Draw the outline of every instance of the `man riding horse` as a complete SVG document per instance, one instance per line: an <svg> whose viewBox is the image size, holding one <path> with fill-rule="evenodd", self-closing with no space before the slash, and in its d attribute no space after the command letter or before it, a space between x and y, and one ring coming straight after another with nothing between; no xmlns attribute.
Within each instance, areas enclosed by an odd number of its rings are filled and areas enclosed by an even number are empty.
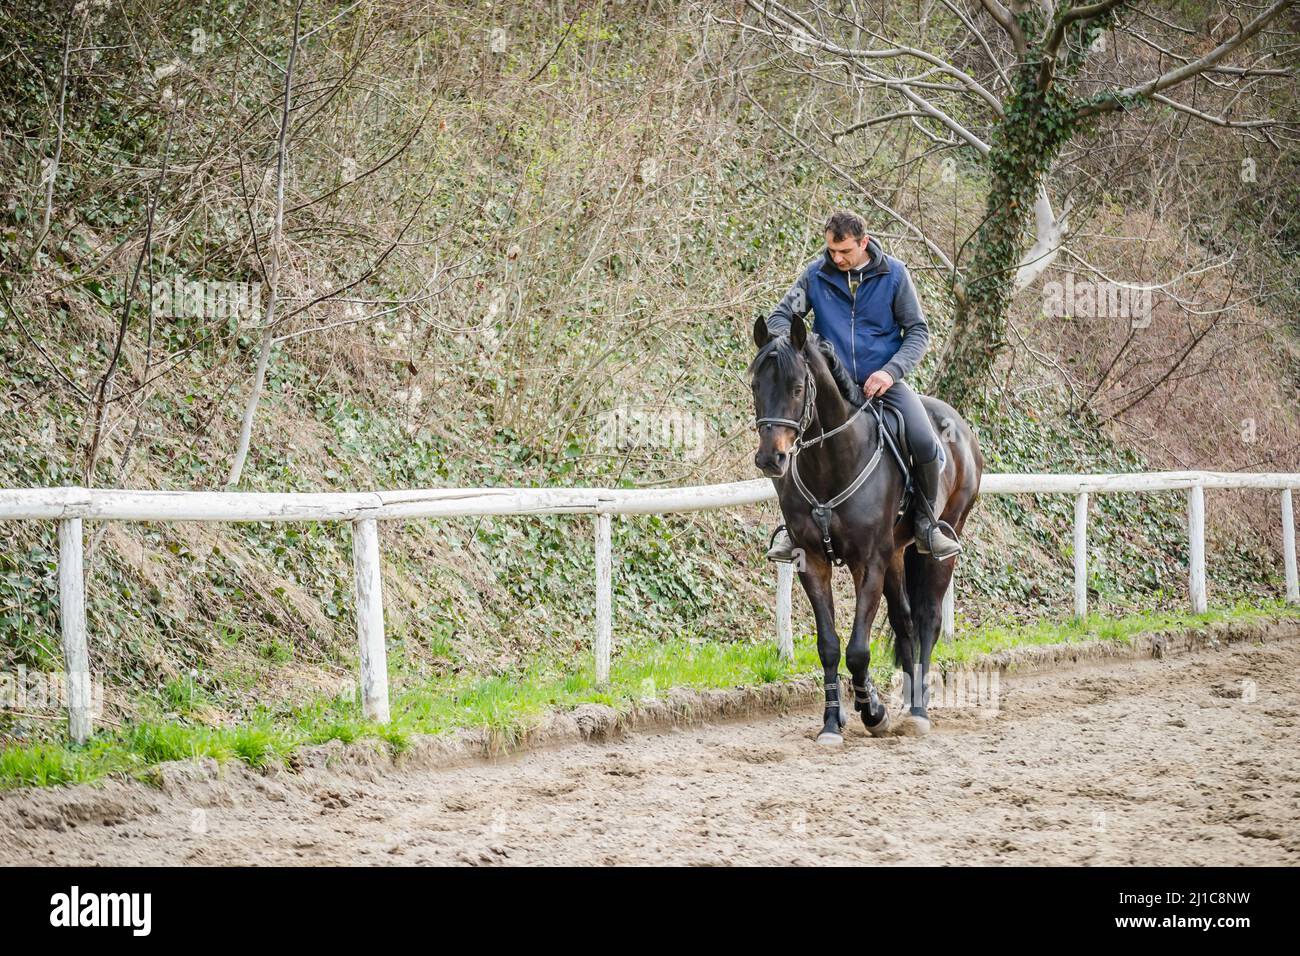
<svg viewBox="0 0 1300 956"><path fill-rule="evenodd" d="M915 495L912 506L916 550L940 560L952 559L962 548L934 519L944 461L940 442L920 398L903 380L921 360L929 343L929 329L908 270L901 261L884 253L877 240L868 236L864 219L851 211L837 210L825 224L826 251L810 261L767 319L767 330L774 336L789 333L792 318L814 312L813 330L821 339L833 376L858 403L879 396L881 403L901 416L913 464ZM793 544L783 525L776 530L767 557L774 561L793 561Z"/></svg>

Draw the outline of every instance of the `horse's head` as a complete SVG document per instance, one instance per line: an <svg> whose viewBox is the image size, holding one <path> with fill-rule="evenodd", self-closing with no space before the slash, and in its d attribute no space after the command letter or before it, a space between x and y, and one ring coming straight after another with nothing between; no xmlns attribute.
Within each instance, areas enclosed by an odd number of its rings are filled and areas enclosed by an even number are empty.
<svg viewBox="0 0 1300 956"><path fill-rule="evenodd" d="M759 350L749 368L759 443L754 459L756 466L768 477L783 477L788 469L794 444L812 411L809 367L803 349L809 335L803 319L797 316L792 319L789 335L771 336L764 319L760 316L754 324L754 340Z"/></svg>

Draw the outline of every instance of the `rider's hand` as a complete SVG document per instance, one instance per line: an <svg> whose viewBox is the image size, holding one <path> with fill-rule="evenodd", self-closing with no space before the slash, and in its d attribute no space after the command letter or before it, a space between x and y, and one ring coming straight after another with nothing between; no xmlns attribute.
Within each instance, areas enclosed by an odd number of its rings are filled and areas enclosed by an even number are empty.
<svg viewBox="0 0 1300 956"><path fill-rule="evenodd" d="M892 376L884 370L877 370L864 382L863 391L866 398L871 399L886 392L894 383Z"/></svg>

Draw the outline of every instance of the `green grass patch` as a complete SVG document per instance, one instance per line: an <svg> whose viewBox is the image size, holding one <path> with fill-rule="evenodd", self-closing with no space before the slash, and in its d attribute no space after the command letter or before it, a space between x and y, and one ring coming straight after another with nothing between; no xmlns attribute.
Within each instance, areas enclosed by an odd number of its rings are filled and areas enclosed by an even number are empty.
<svg viewBox="0 0 1300 956"><path fill-rule="evenodd" d="M13 745L0 750L0 788L80 783L115 773L131 773L147 779L149 768L161 762L211 757L219 761L238 759L258 768L288 757L297 747L339 740L348 743L367 738L382 740L394 754L407 749L416 734L445 734L463 728L486 730L494 748L505 751L512 747L550 711L598 702L624 711L640 701L665 697L672 688L712 689L762 685L821 673L814 634L796 637L794 661L782 661L771 643L721 643L681 638L666 643L646 640L622 646L612 664L610 682L598 687L590 660L537 662L520 673L478 677L456 676L409 683L394 675L390 724L380 726L362 718L358 701L349 696L321 697L300 706L256 713L249 722L233 728L209 728L186 719L142 721L117 729L102 728L86 746L47 744ZM1214 607L1206 614L1160 612L1013 627L987 625L964 632L935 648L935 664L949 669L1011 647L1082 641L1130 641L1138 634L1175 630L1222 621L1266 619L1297 612L1281 601ZM892 648L884 637L872 644L872 676L882 687L889 684L894 670ZM173 702L185 697L182 687L168 687L163 696Z"/></svg>
<svg viewBox="0 0 1300 956"><path fill-rule="evenodd" d="M1073 619L1062 622L1044 622L1023 626L1003 626L989 624L966 631L959 629L954 641L939 643L931 661L945 667L958 666L982 656L1015 647L1089 641L1114 641L1130 643L1137 635L1165 632L1206 625L1220 621L1242 621L1265 619L1297 613L1296 607L1280 601L1260 601L1213 607L1199 615L1186 611L1136 613L1118 617L1089 616L1082 620Z"/></svg>

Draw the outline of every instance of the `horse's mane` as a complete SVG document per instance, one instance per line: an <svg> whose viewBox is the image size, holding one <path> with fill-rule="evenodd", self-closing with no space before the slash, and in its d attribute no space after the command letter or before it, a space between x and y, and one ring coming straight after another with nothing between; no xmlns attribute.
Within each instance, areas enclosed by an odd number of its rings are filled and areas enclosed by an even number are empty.
<svg viewBox="0 0 1300 956"><path fill-rule="evenodd" d="M747 374L751 377L765 361L772 360L777 363L778 370L783 377L788 379L794 377L798 352L791 342L788 334L782 334L772 337L766 345L761 348L747 369ZM814 354L820 353L822 360L827 363L829 372L830 357L827 353L833 354L833 345L822 337L810 331L808 335L805 350ZM847 376L838 376L831 373L831 379L835 381L838 392L844 400L853 404L854 398L847 389ZM804 359L808 359L809 355L805 354Z"/></svg>

